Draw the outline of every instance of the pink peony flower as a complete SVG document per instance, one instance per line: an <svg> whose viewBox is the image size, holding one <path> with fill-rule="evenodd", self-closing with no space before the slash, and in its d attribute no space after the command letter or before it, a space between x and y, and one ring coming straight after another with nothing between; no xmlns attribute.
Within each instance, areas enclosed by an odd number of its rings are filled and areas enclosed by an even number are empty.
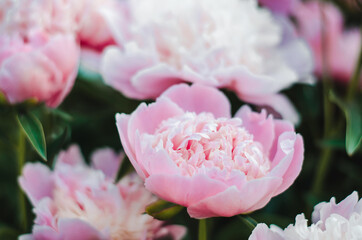
<svg viewBox="0 0 362 240"><path fill-rule="evenodd" d="M43 32L36 32L28 35L27 38L16 35L4 35L0 36L0 91L4 93L7 99L11 103L18 103L30 98L36 99L37 101L44 102L50 107L57 107L63 100L70 91L74 83L78 68L79 50L74 38L70 35L59 34L49 35Z"/></svg>
<svg viewBox="0 0 362 240"><path fill-rule="evenodd" d="M249 238L249 240L305 240L309 239L318 240L356 240L361 239L362 233L362 200L358 200L358 192L354 192L338 204L336 204L335 198L331 198L330 203L322 202L315 206L314 211L312 215L313 221L312 225L308 226L308 220L306 220L304 214L297 215L295 225L290 225L285 229L283 230L276 226L272 225L270 229L264 224L258 224Z"/></svg>
<svg viewBox="0 0 362 240"><path fill-rule="evenodd" d="M140 177L144 180L147 189L161 198L178 204L187 207L189 215L194 218L205 218L217 216L223 216L227 217L253 211L264 207L270 199L286 190L294 181L301 170L304 149L302 137L294 132L293 125L283 120L274 120L272 116L267 116L265 110L260 113L252 112L249 107L243 106L232 119L230 115L230 104L225 96L217 89L200 85L187 86L182 84L171 87L166 91L151 105L141 104L131 115L117 114L116 119L121 141L125 151Z"/></svg>
<svg viewBox="0 0 362 240"><path fill-rule="evenodd" d="M318 1L310 1L304 3L300 2L294 12L299 28L299 32L300 36L306 39L313 51L315 62L315 70L317 74L321 76L323 71L323 52L325 49L326 64L327 69L330 75L338 80L346 82L349 80L353 73L357 60L360 47L362 43L360 34L357 28L348 30L344 30L343 16L339 9L334 5L330 3L322 3ZM325 34L325 43L323 43L322 32Z"/></svg>
<svg viewBox="0 0 362 240"><path fill-rule="evenodd" d="M118 183L114 183L116 173L120 165L123 154L118 155L109 149L98 150L92 157L93 168L86 165L77 146L71 146L68 150L59 154L53 172L40 163L27 163L23 170L23 174L19 179L20 185L30 199L34 207L34 212L36 216L32 234L20 236L21 240L39 239L50 240L73 239L81 240L102 239L138 239L147 240L160 238L168 236L172 239L180 239L185 233L184 227L175 225L164 226L162 222L144 214L145 206L155 200L155 197L145 190L137 176L132 174L124 177Z"/></svg>
<svg viewBox="0 0 362 240"><path fill-rule="evenodd" d="M113 35L119 46L107 48L102 59L101 72L106 83L120 91L126 96L139 99L156 98L169 87L180 82L189 82L233 90L244 101L260 105L271 105L284 116L296 120L296 113L288 99L278 94L282 90L303 79L307 78L312 71L311 55L306 45L292 33L291 24L285 19L276 18L266 9L259 8L256 0L241 1L237 0L222 1L214 0L202 0L198 1L190 0L181 1L175 0L152 1L146 0L127 0L128 8L124 15L107 15Z"/></svg>

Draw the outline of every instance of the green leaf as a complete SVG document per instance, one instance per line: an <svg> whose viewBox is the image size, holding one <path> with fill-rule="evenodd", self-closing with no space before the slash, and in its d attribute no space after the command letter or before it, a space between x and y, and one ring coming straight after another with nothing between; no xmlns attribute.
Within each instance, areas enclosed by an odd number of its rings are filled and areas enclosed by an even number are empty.
<svg viewBox="0 0 362 240"><path fill-rule="evenodd" d="M39 155L46 161L47 160L45 136L44 133L43 128L40 122L34 115L29 112L24 113L26 114L18 114L17 118L20 126L21 126L30 142Z"/></svg>
<svg viewBox="0 0 362 240"><path fill-rule="evenodd" d="M346 129L346 140L345 144L346 150L349 156L352 156L361 144L362 140L362 113L361 104L359 104L357 98L356 101L346 102L342 101L337 95L332 92L330 94L330 99L334 102L341 108L345 115L347 124Z"/></svg>
<svg viewBox="0 0 362 240"><path fill-rule="evenodd" d="M13 240L17 239L18 235L19 235L17 231L16 230L9 227L3 226L1 226L0 229L0 239L5 239L10 240L15 239Z"/></svg>
<svg viewBox="0 0 362 240"><path fill-rule="evenodd" d="M152 216L157 219L162 220L166 220L171 218L180 212L183 208L183 206L177 205L173 203L168 202L163 200L159 200L150 204L146 207L146 213Z"/></svg>

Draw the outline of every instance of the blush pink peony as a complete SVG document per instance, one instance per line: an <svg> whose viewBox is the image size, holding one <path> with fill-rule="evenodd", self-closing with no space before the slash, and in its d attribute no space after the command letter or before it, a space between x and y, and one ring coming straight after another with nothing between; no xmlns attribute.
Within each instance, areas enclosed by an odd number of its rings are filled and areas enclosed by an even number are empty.
<svg viewBox="0 0 362 240"><path fill-rule="evenodd" d="M250 108L246 106L242 107L232 119L230 115L230 104L225 96L217 89L200 85L188 86L184 84L172 86L166 91L151 105L141 104L131 115L116 114L117 125L123 147L127 155L138 173L144 181L147 189L161 198L187 207L189 215L194 218L205 218L217 216L223 216L227 217L250 212L264 207L270 199L286 190L295 180L301 170L304 149L302 137L295 133L293 126L285 120L276 120L271 116L267 116L265 110L260 113L252 112Z"/></svg>
<svg viewBox="0 0 362 240"><path fill-rule="evenodd" d="M185 232L185 227L174 225L165 226L162 222L144 214L145 206L156 199L152 194L145 190L139 178L133 174L124 177L118 183L114 183L115 177L124 154L119 155L108 149L97 150L92 157L92 168L86 165L77 146L72 146L66 151L59 154L53 172L40 163L28 163L23 170L23 174L19 179L20 185L30 199L36 216L32 234L20 236L20 240L33 240L37 239L48 240L59 240L66 239L89 240L93 239L102 240L128 239L133 240L148 240L166 237L173 239L181 239Z"/></svg>
<svg viewBox="0 0 362 240"><path fill-rule="evenodd" d="M73 36L68 34L56 34L50 35L44 32L32 32L25 37L15 34L4 35L0 36L0 90L5 96L10 103L18 103L31 98L40 102L44 102L50 107L57 107L70 91L74 83L77 73L78 68L79 48Z"/></svg>
<svg viewBox="0 0 362 240"><path fill-rule="evenodd" d="M269 229L266 224L258 224L249 238L249 240L307 240L311 239L316 240L357 240L361 239L362 233L362 200L358 200L358 196L357 192L354 192L338 204L337 205L334 197L328 202L322 202L315 206L313 214L312 213L313 223L308 227L308 221L302 213L296 217L296 221L294 225L290 225L285 229L283 230L273 224Z"/></svg>
<svg viewBox="0 0 362 240"><path fill-rule="evenodd" d="M313 51L315 62L315 70L318 75L321 76L323 71L323 59L325 56L326 64L326 69L331 76L336 79L345 82L349 80L353 73L355 67L362 42L358 28L346 30L345 31L342 13L336 6L331 3L322 3L318 1L310 1L304 3L300 1L294 12L299 28L299 32L300 36L306 39ZM324 39L322 38L322 34L325 34ZM362 82L362 75L361 77L361 84Z"/></svg>
<svg viewBox="0 0 362 240"><path fill-rule="evenodd" d="M293 34L291 25L287 19L276 18L266 9L260 8L256 0L241 1L237 0L222 1L216 0L202 0L198 1L190 0L181 1L175 0L126 0L126 10L124 15L107 14L107 18L118 46L107 48L102 59L101 72L106 83L119 90L126 96L139 99L156 98L165 90L172 85L183 82L191 82L221 88L227 88L233 90L244 101L260 105L270 105L286 117L296 120L296 114L289 101L277 93L297 82L307 79L313 68L311 53L305 44Z"/></svg>

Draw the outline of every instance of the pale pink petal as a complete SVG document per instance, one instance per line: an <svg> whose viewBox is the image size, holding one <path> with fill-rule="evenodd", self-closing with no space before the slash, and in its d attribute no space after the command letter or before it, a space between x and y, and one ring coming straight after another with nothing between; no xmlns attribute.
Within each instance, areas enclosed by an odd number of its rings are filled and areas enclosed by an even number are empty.
<svg viewBox="0 0 362 240"><path fill-rule="evenodd" d="M35 225L33 228L33 234L34 239L39 240L61 240L60 236L59 235L56 230L48 226L43 226Z"/></svg>
<svg viewBox="0 0 362 240"><path fill-rule="evenodd" d="M90 48L85 48L84 46L81 50L80 59L81 57L81 65L85 67L85 68L97 73L100 71L101 59L101 54L100 52Z"/></svg>
<svg viewBox="0 0 362 240"><path fill-rule="evenodd" d="M162 228L161 231L158 232L156 238L161 238L167 236L172 236L170 237L174 240L181 240L185 235L187 231L187 228L183 226L175 225L170 225Z"/></svg>
<svg viewBox="0 0 362 240"><path fill-rule="evenodd" d="M83 156L79 147L79 146L74 144L74 145L69 146L67 150L60 152L58 156L56 161L55 166L56 169L64 165L76 166L79 165L85 165L85 160L84 162Z"/></svg>
<svg viewBox="0 0 362 240"><path fill-rule="evenodd" d="M130 116L129 116L125 114L116 114L116 124L123 148L130 161L138 174L142 179L146 179L146 172L142 166L142 165L138 164L135 154L134 148L132 147L134 143L134 141L132 142L132 146L129 140L128 135L133 133L132 132L128 133L129 125L128 127L129 122Z"/></svg>
<svg viewBox="0 0 362 240"><path fill-rule="evenodd" d="M171 68L165 64L157 64L153 66L140 71L132 77L131 82L134 87L143 94L143 98L149 98L154 99L160 96L162 92L163 92L169 87L179 83L184 82L181 75L176 71Z"/></svg>
<svg viewBox="0 0 362 240"><path fill-rule="evenodd" d="M253 134L253 139L258 142L262 144L264 152L269 155L270 150L274 141L275 136L274 125L274 121L271 115L267 117L265 109L260 113L252 112L250 107L246 105L242 106L234 116L242 119L242 125L246 128L249 133Z"/></svg>
<svg viewBox="0 0 362 240"><path fill-rule="evenodd" d="M67 239L88 240L105 240L109 238L103 235L97 230L89 224L81 220L77 219L60 219L58 223L58 227L59 235L61 236L60 239Z"/></svg>
<svg viewBox="0 0 362 240"><path fill-rule="evenodd" d="M27 163L24 168L22 176L18 180L21 187L28 196L30 200L34 206L44 197L51 197L53 192L54 184L51 171L47 167L42 164L38 163Z"/></svg>
<svg viewBox="0 0 362 240"><path fill-rule="evenodd" d="M151 57L139 49L135 49L131 48L124 53L119 48L113 47L109 47L104 51L103 56L101 61L100 72L106 84L110 85L121 92L126 96L131 98L142 99L146 98L143 93L134 87L131 80L136 73L142 69L153 65L153 61Z"/></svg>
<svg viewBox="0 0 362 240"><path fill-rule="evenodd" d="M281 94L274 94L274 95L252 96L246 96L245 95L244 100L250 103L257 104L255 105L269 106L279 113L280 113L283 118L284 119L288 120L295 124L298 124L300 120L299 114L297 112L291 102L288 98Z"/></svg>
<svg viewBox="0 0 362 240"><path fill-rule="evenodd" d="M358 201L358 193L355 191L347 197L342 201L336 205L336 201L335 197L331 198L330 202L323 202L316 205L312 214L313 223L316 223L321 220L324 224L326 220L329 217L333 214L337 214L346 218L347 219L349 219L351 215L354 211Z"/></svg>
<svg viewBox="0 0 362 240"><path fill-rule="evenodd" d="M104 148L98 150L91 155L91 160L93 168L96 169L101 170L105 175L111 179L115 179L121 164L124 157L124 154L117 154L113 149L109 148Z"/></svg>
<svg viewBox="0 0 362 240"><path fill-rule="evenodd" d="M142 146L142 142L138 133L136 133L135 149L136 155L136 159L139 159L139 163L146 172L146 177L153 174L181 174L180 170L175 163L164 149L160 149L156 150L152 146L148 145ZM151 143L145 143L148 144L153 144Z"/></svg>
<svg viewBox="0 0 362 240"><path fill-rule="evenodd" d="M170 99L183 109L185 111L194 112L198 114L202 112L209 112L213 113L216 118L223 117L231 118L231 107L229 102L225 95L220 91L214 88L203 86L198 84L194 84L191 86L184 84L180 84L170 88L162 94L162 97L166 97Z"/></svg>
<svg viewBox="0 0 362 240"><path fill-rule="evenodd" d="M284 240L285 238L277 231L273 231L273 229L269 229L267 225L263 223L259 223L254 229L248 240Z"/></svg>
<svg viewBox="0 0 362 240"><path fill-rule="evenodd" d="M200 201L206 198L208 198L223 191L227 188L227 185L220 181L214 180L201 174L195 175L192 177L188 177L177 175L157 174L159 175L152 175L146 179L145 183L146 189L155 194L161 198L167 201L173 202L187 207Z"/></svg>
<svg viewBox="0 0 362 240"><path fill-rule="evenodd" d="M137 130L140 134L147 133L152 135L159 126L161 122L169 118L183 114L184 110L180 108L180 107L170 100L166 98L160 98L154 103L147 105L143 103L133 112L129 121L128 129L129 135L128 134L129 140L133 145L134 139L134 135Z"/></svg>
<svg viewBox="0 0 362 240"><path fill-rule="evenodd" d="M218 216L230 217L238 214L250 212L262 207L264 206L259 205L255 207L255 204L263 200L264 203L269 201L272 196L274 191L274 187L279 186L282 182L282 178L266 178L261 179L253 180L247 183L243 189L238 190L236 186L229 187L229 188L222 192L209 197L197 203L193 204L188 207L188 212L191 217L196 218L206 218Z"/></svg>

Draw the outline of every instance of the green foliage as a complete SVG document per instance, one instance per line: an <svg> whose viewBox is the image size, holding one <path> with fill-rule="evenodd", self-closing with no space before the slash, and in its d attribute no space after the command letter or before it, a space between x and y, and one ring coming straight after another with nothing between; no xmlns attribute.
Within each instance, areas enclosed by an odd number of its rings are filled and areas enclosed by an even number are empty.
<svg viewBox="0 0 362 240"><path fill-rule="evenodd" d="M179 205L175 204L162 200L158 200L146 206L146 213L155 218L161 220L167 220L173 217L181 211L184 207L183 207Z"/></svg>

